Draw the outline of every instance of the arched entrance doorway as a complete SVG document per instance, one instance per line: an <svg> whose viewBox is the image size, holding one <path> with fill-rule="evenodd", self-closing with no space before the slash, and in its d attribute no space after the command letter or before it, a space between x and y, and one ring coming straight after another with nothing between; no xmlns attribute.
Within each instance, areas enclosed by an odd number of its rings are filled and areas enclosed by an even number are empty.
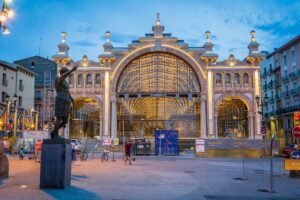
<svg viewBox="0 0 300 200"><path fill-rule="evenodd" d="M228 137L247 138L249 137L248 124L248 110L246 104L241 100L236 98L230 97L225 97L218 105L217 110L218 116L217 120L218 136L221 137Z"/></svg>
<svg viewBox="0 0 300 200"><path fill-rule="evenodd" d="M190 65L186 61L179 57L172 54L160 52L155 52L142 55L132 60L124 69L118 79L117 87L118 109L117 108L118 137L122 137L123 128L126 133L130 133L132 137L144 137L149 138L153 137L154 130L159 129L163 129L167 130L174 129L178 130L180 138L184 138L199 137L201 128L200 121L200 83L195 73Z"/></svg>
<svg viewBox="0 0 300 200"><path fill-rule="evenodd" d="M97 102L93 99L85 97L75 99L72 109L71 113L70 124L70 138L84 138L82 137L93 138L99 135L99 115L100 109Z"/></svg>

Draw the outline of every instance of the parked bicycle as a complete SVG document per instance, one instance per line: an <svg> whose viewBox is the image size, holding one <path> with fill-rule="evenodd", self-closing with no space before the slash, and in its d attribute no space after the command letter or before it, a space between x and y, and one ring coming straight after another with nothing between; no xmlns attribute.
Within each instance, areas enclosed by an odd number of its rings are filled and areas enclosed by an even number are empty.
<svg viewBox="0 0 300 200"><path fill-rule="evenodd" d="M107 150L103 150L103 152L101 158L102 163L104 161L108 161L108 157L109 151Z"/></svg>

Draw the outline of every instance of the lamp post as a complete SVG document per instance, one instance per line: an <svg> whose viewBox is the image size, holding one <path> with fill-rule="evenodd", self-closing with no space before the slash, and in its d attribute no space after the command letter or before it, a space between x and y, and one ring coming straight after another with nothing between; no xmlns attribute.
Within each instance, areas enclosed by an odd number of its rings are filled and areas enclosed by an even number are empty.
<svg viewBox="0 0 300 200"><path fill-rule="evenodd" d="M9 122L10 116L10 98L9 100L10 96L7 94L6 93L5 100L7 104L7 116L5 129L7 134L8 134L9 130L8 127L10 127L10 120Z"/></svg>
<svg viewBox="0 0 300 200"><path fill-rule="evenodd" d="M18 135L16 134L17 130L17 108L18 110L17 104L17 100L18 96L15 94L13 97L15 111L14 116L14 132L13 136L14 136Z"/></svg>
<svg viewBox="0 0 300 200"><path fill-rule="evenodd" d="M9 20L8 19L13 17L14 16L14 12L10 7L8 4L9 4L13 1L11 0L3 0L1 9L0 14L0 31L2 31L2 34L5 35L9 34L10 32L7 26L3 24L5 23Z"/></svg>
<svg viewBox="0 0 300 200"><path fill-rule="evenodd" d="M260 96L257 95L255 98L256 102L258 107L262 107L262 111L263 111L263 107L265 106L266 108L266 112L268 112L268 97L269 96L265 95L264 100L264 104L261 102L260 104ZM257 111L258 114L263 115L263 112L260 111Z"/></svg>

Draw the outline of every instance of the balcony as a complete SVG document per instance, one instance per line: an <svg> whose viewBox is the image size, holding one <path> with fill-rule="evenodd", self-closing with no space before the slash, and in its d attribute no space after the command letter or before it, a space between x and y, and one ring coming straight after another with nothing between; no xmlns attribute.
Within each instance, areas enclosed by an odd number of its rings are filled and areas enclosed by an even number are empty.
<svg viewBox="0 0 300 200"><path fill-rule="evenodd" d="M8 80L7 79L3 79L2 82L3 87L4 86L8 86Z"/></svg>
<svg viewBox="0 0 300 200"><path fill-rule="evenodd" d="M273 81L270 81L268 84L268 88L274 87L273 86Z"/></svg>
<svg viewBox="0 0 300 200"><path fill-rule="evenodd" d="M265 84L263 84L263 90L267 91L265 90L267 90L267 85Z"/></svg>
<svg viewBox="0 0 300 200"><path fill-rule="evenodd" d="M283 76L283 81L285 82L289 80L289 77L287 76Z"/></svg>
<svg viewBox="0 0 300 200"><path fill-rule="evenodd" d="M280 115L282 113L281 110L282 109L277 109L275 112L276 115Z"/></svg>
<svg viewBox="0 0 300 200"><path fill-rule="evenodd" d="M274 103L274 97L273 96L269 99L269 103L272 104Z"/></svg>
<svg viewBox="0 0 300 200"><path fill-rule="evenodd" d="M264 71L261 75L262 78L265 78L267 73L265 72Z"/></svg>
<svg viewBox="0 0 300 200"><path fill-rule="evenodd" d="M290 90L291 95L295 96L299 95L299 92L300 88L295 88Z"/></svg>
<svg viewBox="0 0 300 200"><path fill-rule="evenodd" d="M281 100L281 96L277 94L275 96L276 101L280 101Z"/></svg>
<svg viewBox="0 0 300 200"><path fill-rule="evenodd" d="M35 97L34 100L37 101L42 101L42 97Z"/></svg>
<svg viewBox="0 0 300 200"><path fill-rule="evenodd" d="M269 75L271 75L273 73L273 69L272 68L268 70L267 73Z"/></svg>
<svg viewBox="0 0 300 200"><path fill-rule="evenodd" d="M273 73L280 70L280 66L276 66L273 70Z"/></svg>
<svg viewBox="0 0 300 200"><path fill-rule="evenodd" d="M289 91L285 91L287 92L283 92L283 97L285 98L289 98L290 96L290 95Z"/></svg>
<svg viewBox="0 0 300 200"><path fill-rule="evenodd" d="M297 78L297 76L296 72L291 72L289 75L290 79L292 79L292 80Z"/></svg>
<svg viewBox="0 0 300 200"><path fill-rule="evenodd" d="M23 85L19 85L19 91L24 91L24 85L22 84Z"/></svg>
<svg viewBox="0 0 300 200"><path fill-rule="evenodd" d="M281 80L280 79L276 79L275 82L275 87L277 87L281 86Z"/></svg>
<svg viewBox="0 0 300 200"><path fill-rule="evenodd" d="M300 110L300 104L297 105L288 107L282 109L282 113L286 113L298 111Z"/></svg>

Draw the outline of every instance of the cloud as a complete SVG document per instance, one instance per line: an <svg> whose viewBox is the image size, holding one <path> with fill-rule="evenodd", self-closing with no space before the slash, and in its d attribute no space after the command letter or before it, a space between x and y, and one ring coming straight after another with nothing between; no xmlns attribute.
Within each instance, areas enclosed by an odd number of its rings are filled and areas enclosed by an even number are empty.
<svg viewBox="0 0 300 200"><path fill-rule="evenodd" d="M82 33L97 33L98 35L99 31L95 28L96 27L90 24L81 24L83 25L79 25L76 29L77 32Z"/></svg>
<svg viewBox="0 0 300 200"><path fill-rule="evenodd" d="M80 40L71 42L72 46L73 45L84 47L95 47L98 45L95 43L91 42L86 39L87 40Z"/></svg>
<svg viewBox="0 0 300 200"><path fill-rule="evenodd" d="M111 34L111 39L112 43L128 44L131 43L132 40L135 40L142 36L140 36L132 34L121 33L117 33L113 32ZM102 35L100 39L104 41L105 39L105 35Z"/></svg>

